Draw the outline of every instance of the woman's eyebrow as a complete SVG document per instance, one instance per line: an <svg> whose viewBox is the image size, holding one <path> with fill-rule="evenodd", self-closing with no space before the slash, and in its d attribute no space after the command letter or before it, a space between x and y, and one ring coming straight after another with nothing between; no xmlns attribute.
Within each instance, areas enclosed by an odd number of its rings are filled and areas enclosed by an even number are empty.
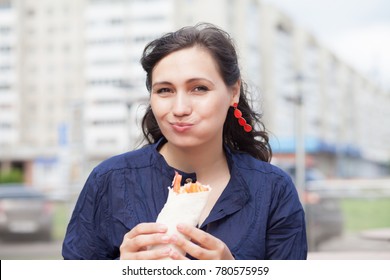
<svg viewBox="0 0 390 280"><path fill-rule="evenodd" d="M192 78L185 81L186 84L190 84L191 83L204 81L209 83L213 85L215 84L210 80L206 78L196 77L197 78ZM152 88L157 87L155 86L168 85L173 85L173 83L168 81L158 81L152 84Z"/></svg>
<svg viewBox="0 0 390 280"><path fill-rule="evenodd" d="M202 81L205 81L213 85L215 84L210 80L206 78L202 78L198 77L200 78L196 77L198 78L192 78L186 81L186 83L190 83Z"/></svg>
<svg viewBox="0 0 390 280"><path fill-rule="evenodd" d="M172 83L167 81L158 81L160 82L156 82L152 84L152 88L156 86L163 85L172 85Z"/></svg>

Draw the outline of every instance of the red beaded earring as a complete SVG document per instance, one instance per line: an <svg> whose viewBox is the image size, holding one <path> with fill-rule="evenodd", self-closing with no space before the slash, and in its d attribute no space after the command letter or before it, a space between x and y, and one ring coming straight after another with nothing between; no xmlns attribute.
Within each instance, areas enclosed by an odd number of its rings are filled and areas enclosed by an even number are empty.
<svg viewBox="0 0 390 280"><path fill-rule="evenodd" d="M243 127L244 129L244 131L249 132L252 130L252 126L248 124L247 124L246 120L242 117L242 112L236 107L238 107L238 103L234 103L233 105L234 109L234 115L238 120L239 125Z"/></svg>

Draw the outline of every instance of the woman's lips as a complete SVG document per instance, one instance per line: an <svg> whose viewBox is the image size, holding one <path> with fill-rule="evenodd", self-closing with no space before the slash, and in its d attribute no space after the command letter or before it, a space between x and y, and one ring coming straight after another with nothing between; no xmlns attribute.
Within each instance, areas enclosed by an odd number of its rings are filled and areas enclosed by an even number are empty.
<svg viewBox="0 0 390 280"><path fill-rule="evenodd" d="M186 123L171 123L173 129L178 132L184 132L190 129L193 125L194 124Z"/></svg>

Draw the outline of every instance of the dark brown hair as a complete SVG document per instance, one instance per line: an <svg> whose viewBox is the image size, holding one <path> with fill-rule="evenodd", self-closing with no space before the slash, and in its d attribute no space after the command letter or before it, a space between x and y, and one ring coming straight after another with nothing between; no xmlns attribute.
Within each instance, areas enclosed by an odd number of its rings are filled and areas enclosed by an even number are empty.
<svg viewBox="0 0 390 280"><path fill-rule="evenodd" d="M168 33L157 39L151 42L145 47L141 60L142 67L147 72L146 81L146 86L149 92L151 91L152 73L155 66L159 61L169 54L179 50L195 46L199 46L209 51L218 66L222 78L227 86L233 86L241 77L237 55L233 41L228 33L210 24L203 23L195 26L186 27L182 28L175 32ZM224 143L232 150L240 152L245 152L260 160L270 162L272 155L268 135L262 122L260 121L261 115L253 111L250 106L246 95L247 91L245 83L241 81L240 95L238 107L241 111L248 124L252 125L253 129L250 133L245 132L233 115L233 107L230 108L224 124L223 137ZM154 143L160 139L163 135L154 116L150 106L149 105L142 121L142 128L144 136L149 143Z"/></svg>

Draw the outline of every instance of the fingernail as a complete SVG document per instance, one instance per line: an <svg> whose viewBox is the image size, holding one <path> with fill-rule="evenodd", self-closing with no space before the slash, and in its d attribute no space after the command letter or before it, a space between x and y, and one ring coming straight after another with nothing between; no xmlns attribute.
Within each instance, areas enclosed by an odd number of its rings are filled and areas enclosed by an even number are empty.
<svg viewBox="0 0 390 280"><path fill-rule="evenodd" d="M172 251L169 256L169 257L173 259L177 259L178 257L178 253L176 253L176 252L172 250Z"/></svg>
<svg viewBox="0 0 390 280"><path fill-rule="evenodd" d="M165 235L161 237L161 240L166 243L169 241L170 237L167 235Z"/></svg>
<svg viewBox="0 0 390 280"><path fill-rule="evenodd" d="M169 256L171 253L171 248L169 247L167 247L162 251L163 255Z"/></svg>
<svg viewBox="0 0 390 280"><path fill-rule="evenodd" d="M180 232L181 231L185 229L185 225L180 223L178 225L177 223L177 228Z"/></svg>
<svg viewBox="0 0 390 280"><path fill-rule="evenodd" d="M178 239L178 238L174 233L170 238L171 241L175 243Z"/></svg>
<svg viewBox="0 0 390 280"><path fill-rule="evenodd" d="M167 226L165 225L159 225L158 228L158 232L162 232L162 233L167 231Z"/></svg>

